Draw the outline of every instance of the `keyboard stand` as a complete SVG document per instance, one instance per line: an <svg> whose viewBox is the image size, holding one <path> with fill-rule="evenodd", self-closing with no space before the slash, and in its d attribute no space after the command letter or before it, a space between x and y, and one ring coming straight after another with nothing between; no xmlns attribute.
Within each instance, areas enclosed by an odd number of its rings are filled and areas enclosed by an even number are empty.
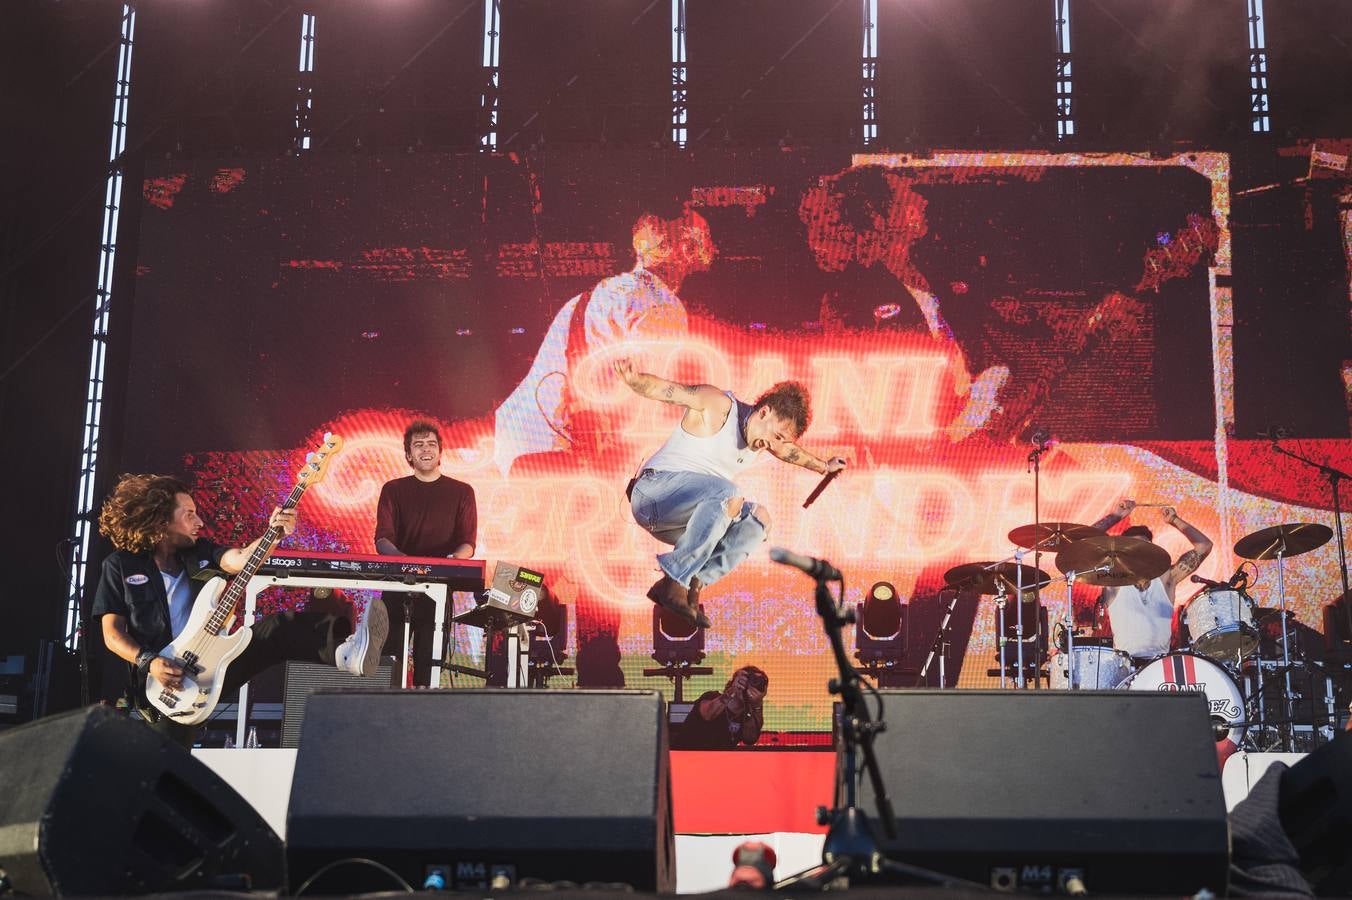
<svg viewBox="0 0 1352 900"><path fill-rule="evenodd" d="M484 633L484 670L448 663L444 667L451 671L484 679L486 685L490 676L487 668L489 655L495 634L501 632L505 635L507 659L507 688L518 688L526 686L525 670L528 663L529 651L529 633L525 627L534 617L496 606L490 603L483 603L451 618L451 624L463 624L482 629Z"/></svg>
<svg viewBox="0 0 1352 900"><path fill-rule="evenodd" d="M271 587L314 588L318 587L381 592L391 591L427 594L433 599L435 607L432 652L432 667L428 687L439 687L441 679L441 660L449 592L447 584L428 582L401 583L383 579L370 579L338 577L331 575L315 576L300 574L256 574L247 585L242 625L252 625L255 620L257 598L261 592ZM244 748L248 716L247 712L249 687L246 682L239 690L239 708L236 729L236 747ZM404 665L399 682L405 684L409 647L405 644ZM384 602L373 597L370 602Z"/></svg>

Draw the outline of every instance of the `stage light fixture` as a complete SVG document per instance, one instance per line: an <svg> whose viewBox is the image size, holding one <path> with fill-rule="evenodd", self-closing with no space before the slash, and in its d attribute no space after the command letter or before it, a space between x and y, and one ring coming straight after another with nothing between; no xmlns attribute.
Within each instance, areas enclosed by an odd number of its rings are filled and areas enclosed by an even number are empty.
<svg viewBox="0 0 1352 900"><path fill-rule="evenodd" d="M855 611L855 657L860 662L859 670L870 677L881 686L898 687L904 684L903 667L906 651L906 610L893 583L879 580L873 584Z"/></svg>
<svg viewBox="0 0 1352 900"><path fill-rule="evenodd" d="M528 682L529 687L545 688L551 677L575 674L574 668L562 666L569 656L566 652L567 638L567 605L543 601L537 609L537 621L532 624L528 660L529 673Z"/></svg>
<svg viewBox="0 0 1352 900"><path fill-rule="evenodd" d="M704 660L705 630L667 609L654 606L652 627L653 649L652 658L663 665L682 664L696 664Z"/></svg>
<svg viewBox="0 0 1352 900"><path fill-rule="evenodd" d="M901 659L905 650L904 617L905 609L893 584L884 580L874 584L857 608L855 625L856 657L865 664L890 661L893 666Z"/></svg>
<svg viewBox="0 0 1352 900"><path fill-rule="evenodd" d="M664 677L671 680L674 687L674 703L684 703L683 690L684 682L695 675L713 675L713 668L698 665L704 658L705 630L671 611L654 605L652 623L653 647L652 658L662 665L656 668L645 668L642 673L646 677Z"/></svg>

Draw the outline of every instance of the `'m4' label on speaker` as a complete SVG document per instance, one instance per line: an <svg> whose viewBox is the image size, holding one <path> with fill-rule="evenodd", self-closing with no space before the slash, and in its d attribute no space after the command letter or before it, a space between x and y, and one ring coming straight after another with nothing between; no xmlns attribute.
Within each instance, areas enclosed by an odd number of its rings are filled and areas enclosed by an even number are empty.
<svg viewBox="0 0 1352 900"><path fill-rule="evenodd" d="M463 890L469 889L478 890L485 890L489 888L488 869L487 863L481 862L457 862L454 867L454 885L456 889Z"/></svg>
<svg viewBox="0 0 1352 900"><path fill-rule="evenodd" d="M489 864L482 862L456 862L453 873L455 890L503 890L513 888L516 882L516 866L505 864Z"/></svg>

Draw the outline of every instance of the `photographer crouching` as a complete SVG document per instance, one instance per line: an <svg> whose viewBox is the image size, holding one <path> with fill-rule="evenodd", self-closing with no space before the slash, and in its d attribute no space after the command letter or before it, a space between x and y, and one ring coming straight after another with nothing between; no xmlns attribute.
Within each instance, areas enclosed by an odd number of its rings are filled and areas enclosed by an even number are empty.
<svg viewBox="0 0 1352 900"><path fill-rule="evenodd" d="M754 745L759 738L763 725L763 703L768 687L768 675L756 666L747 665L735 670L722 692L708 691L699 697L684 722L672 728L671 747L675 749L727 750L742 745Z"/></svg>

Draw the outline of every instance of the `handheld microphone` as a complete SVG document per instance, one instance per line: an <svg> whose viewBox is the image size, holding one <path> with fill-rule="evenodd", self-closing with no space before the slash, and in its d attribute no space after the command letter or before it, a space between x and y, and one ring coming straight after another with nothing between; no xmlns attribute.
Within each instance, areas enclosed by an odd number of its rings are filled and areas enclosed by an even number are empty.
<svg viewBox="0 0 1352 900"><path fill-rule="evenodd" d="M819 483L811 492L802 505L804 509L809 508L825 489L840 473L843 469L839 469L826 473Z"/></svg>
<svg viewBox="0 0 1352 900"><path fill-rule="evenodd" d="M1228 588L1232 586L1227 583L1214 581L1198 575L1192 574L1189 580L1194 583L1200 584L1210 588Z"/></svg>
<svg viewBox="0 0 1352 900"><path fill-rule="evenodd" d="M819 581L844 581L841 573L827 561L797 554L782 548L775 547L770 549L770 556L773 561L796 568Z"/></svg>

